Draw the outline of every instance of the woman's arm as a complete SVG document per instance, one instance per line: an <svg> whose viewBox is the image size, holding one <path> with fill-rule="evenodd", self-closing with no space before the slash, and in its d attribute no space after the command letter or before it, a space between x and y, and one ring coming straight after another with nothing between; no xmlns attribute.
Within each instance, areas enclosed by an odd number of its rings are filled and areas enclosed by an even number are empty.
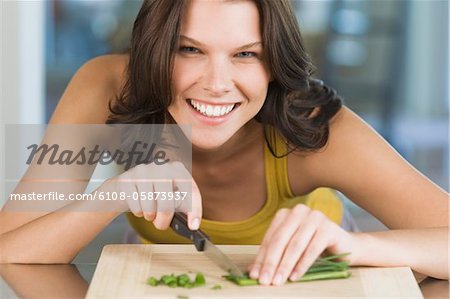
<svg viewBox="0 0 450 299"><path fill-rule="evenodd" d="M116 217L121 214L118 211L104 212L101 207L85 201L80 201L65 207L64 210L53 212L38 218L16 229L0 235L0 264L7 263L31 263L48 264L59 263L63 264L70 263L78 253L82 249L89 243ZM96 205L105 204L110 202L101 202L97 201ZM89 205L88 209L81 207ZM72 211L67 212L66 209Z"/></svg>
<svg viewBox="0 0 450 299"><path fill-rule="evenodd" d="M190 229L198 229L202 214L201 195L190 173L181 162L174 160L161 165L154 163L143 163L124 172L110 180L106 180L98 189L98 194L114 194L117 200L107 201L93 195L93 200L82 201L55 207L53 200L46 203L45 209L51 203L51 209L43 212L17 212L17 205L15 201L9 201L0 211L0 224L6 227L1 229L0 242L0 263L69 263L78 253L85 246L117 216L128 209L137 217L143 217L160 229L166 229L170 224L175 208L187 214ZM125 68L122 58L101 57L89 62L79 70L69 85L51 120L51 124L103 124L108 114L108 103L118 91L118 86L111 82L121 82L110 74L115 72L119 74ZM44 162L45 166L40 166L36 163L28 168L26 175L14 192L26 195L36 191L41 195L53 191L57 188L70 200L70 195L83 193L85 185L89 180L95 165L90 162L54 166ZM46 134L51 130L47 127L45 140L55 141L65 149L80 149L80 146L107 143L110 147L121 135L92 129L93 133L83 131L79 134L68 133L64 130L62 134ZM188 197L176 206L174 201L154 201L146 200L139 196L140 200L134 200L133 194L148 194L154 191L161 193L173 193L176 188ZM36 211L29 206L25 204L25 211ZM161 173L167 181L161 181ZM42 180L51 182L43 185ZM20 210L24 211L23 205L19 205ZM187 178L193 182L186 182Z"/></svg>
<svg viewBox="0 0 450 299"><path fill-rule="evenodd" d="M345 106L331 123L329 143L324 151L307 159L313 168L320 170L313 172L318 184L339 190L357 204L372 214L392 230L384 232L361 233L361 254L358 258L357 264L385 266L408 265L414 270L438 278L449 278L448 268L449 194L432 182L413 167L404 159L368 125Z"/></svg>
<svg viewBox="0 0 450 299"><path fill-rule="evenodd" d="M409 266L415 271L440 279L449 279L449 251L448 244L449 232L448 227L439 227L435 228L426 228L404 229L375 232L357 233L358 245L358 252L353 253L355 260L353 265L377 266Z"/></svg>
<svg viewBox="0 0 450 299"><path fill-rule="evenodd" d="M330 187L341 191L347 196L380 220L392 230L384 232L349 233L331 221L322 213L300 204L291 209L282 209L278 211L265 235L254 263L249 268L251 278L259 278L261 284L282 284L288 279L295 280L302 276L323 251L333 254L351 252L349 256L343 258L352 265L389 266L409 266L414 270L438 278L449 279L448 236L449 195L421 174L410 165L369 126L345 106L331 121L329 142L326 147L317 153L296 153L289 158L290 173L300 170L301 175L291 176L290 182L293 190L299 190L303 180L308 179L307 187Z"/></svg>
<svg viewBox="0 0 450 299"><path fill-rule="evenodd" d="M265 235L253 264L249 266L250 277L259 279L261 284L270 284L279 285L284 283L288 278L294 281L301 277L324 251L332 255L346 253L352 253L342 259L346 261L351 265L376 266L409 266L415 270L437 278L448 279L447 228L432 228L366 233L349 233L326 217L322 212L311 209L305 205L299 204L291 209L280 209L275 216Z"/></svg>
<svg viewBox="0 0 450 299"><path fill-rule="evenodd" d="M9 264L0 266L0 275L3 279L14 292L16 297L23 298L85 298L89 284L81 275L79 271L75 265L25 265ZM6 295L3 290L2 295Z"/></svg>
<svg viewBox="0 0 450 299"><path fill-rule="evenodd" d="M10 207L15 202L7 202L0 212L0 252L1 262L28 263L26 262L41 263L70 262L76 253L88 243L111 221L116 217L117 213L83 212L67 212L35 211L31 209L19 211ZM115 56L106 56L93 59L81 67L74 76L63 95L49 123L53 125L64 124L100 124L105 122L108 111L108 102L117 90L115 75L120 64L120 59ZM64 178L84 178L86 182L81 184L73 184L72 192L82 193L94 168L87 165L81 171L78 167L75 173L71 166L63 166ZM37 192L59 191L64 192L68 188L59 184L46 186L39 184L41 190ZM22 180L13 192L25 194L36 190ZM41 168L30 166L24 178L36 179L40 177L39 172Z"/></svg>
<svg viewBox="0 0 450 299"><path fill-rule="evenodd" d="M71 124L101 124L105 122L108 115L108 101L118 92L120 84L117 78L125 64L123 56L115 55L109 55L92 59L83 65L76 73L71 80L59 102L49 122L50 125ZM48 211L8 211L8 207L9 203L7 202L0 212L0 234L10 231L47 214ZM92 174L94 167L85 166L81 172L73 174L67 165L63 171L66 177L86 178L86 183L71 184L76 190L84 190L87 181ZM40 171L40 167L33 171L33 166L30 166L23 178L29 177L34 179L40 176L36 171ZM34 190L27 190L29 185L19 183L12 193L26 193ZM54 185L50 191L57 191L64 192L65 186ZM46 190L39 190L43 192Z"/></svg>

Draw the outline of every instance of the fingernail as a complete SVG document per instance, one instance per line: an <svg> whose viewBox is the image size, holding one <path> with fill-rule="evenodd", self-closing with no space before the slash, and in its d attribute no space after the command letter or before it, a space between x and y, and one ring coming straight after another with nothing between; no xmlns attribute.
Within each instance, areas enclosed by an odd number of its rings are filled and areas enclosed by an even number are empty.
<svg viewBox="0 0 450 299"><path fill-rule="evenodd" d="M250 277L253 279L254 279L258 278L259 274L259 269L260 268L256 267L252 269L250 273Z"/></svg>
<svg viewBox="0 0 450 299"><path fill-rule="evenodd" d="M296 272L294 272L290 275L289 279L292 281L296 281L298 278L298 273Z"/></svg>
<svg viewBox="0 0 450 299"><path fill-rule="evenodd" d="M191 223L191 228L192 230L196 230L199 229L200 223L199 219L198 218L194 218Z"/></svg>
<svg viewBox="0 0 450 299"><path fill-rule="evenodd" d="M276 285L280 285L282 281L282 275L279 273L278 272L275 276L274 281L273 279L273 284Z"/></svg>
<svg viewBox="0 0 450 299"><path fill-rule="evenodd" d="M269 282L269 274L268 272L264 272L261 276L259 280L260 283L264 285L268 284Z"/></svg>

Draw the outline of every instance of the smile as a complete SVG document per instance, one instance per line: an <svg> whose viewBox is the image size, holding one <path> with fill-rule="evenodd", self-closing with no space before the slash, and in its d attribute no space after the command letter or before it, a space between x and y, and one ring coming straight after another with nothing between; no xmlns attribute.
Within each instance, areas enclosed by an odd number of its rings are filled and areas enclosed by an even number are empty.
<svg viewBox="0 0 450 299"><path fill-rule="evenodd" d="M232 104L222 105L214 105L208 104L191 99L188 99L188 101L192 107L196 109L199 113L208 117L220 117L229 114L237 104L236 103Z"/></svg>

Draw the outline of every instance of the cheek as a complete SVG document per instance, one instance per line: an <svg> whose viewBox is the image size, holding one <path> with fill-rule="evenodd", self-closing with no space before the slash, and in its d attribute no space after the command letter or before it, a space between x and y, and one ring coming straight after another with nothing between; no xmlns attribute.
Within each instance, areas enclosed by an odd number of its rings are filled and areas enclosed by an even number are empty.
<svg viewBox="0 0 450 299"><path fill-rule="evenodd" d="M270 76L266 70L262 67L257 67L247 71L246 70L245 74L241 73L239 82L240 88L245 94L248 98L251 104L262 106L266 97Z"/></svg>
<svg viewBox="0 0 450 299"><path fill-rule="evenodd" d="M190 86L194 85L196 81L197 75L200 71L198 65L190 63L181 59L175 58L174 63L174 67L172 79L173 84L172 85L173 91L175 96L179 96L181 92L187 90Z"/></svg>

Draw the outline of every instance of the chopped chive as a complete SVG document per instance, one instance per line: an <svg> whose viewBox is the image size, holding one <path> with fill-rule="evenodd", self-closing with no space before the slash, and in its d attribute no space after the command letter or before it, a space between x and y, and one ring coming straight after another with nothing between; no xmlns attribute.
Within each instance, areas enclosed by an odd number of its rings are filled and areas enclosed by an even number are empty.
<svg viewBox="0 0 450 299"><path fill-rule="evenodd" d="M193 282L189 282L183 287L190 288L188 289L195 287L196 286Z"/></svg>
<svg viewBox="0 0 450 299"><path fill-rule="evenodd" d="M189 276L186 274L182 274L177 277L177 280L178 286L185 286L190 280Z"/></svg>
<svg viewBox="0 0 450 299"><path fill-rule="evenodd" d="M196 286L200 286L205 285L205 279L203 275L204 274L198 273L197 272L195 279L195 284Z"/></svg>
<svg viewBox="0 0 450 299"><path fill-rule="evenodd" d="M317 259L302 277L295 281L288 281L291 282L300 282L325 279L330 279L347 278L352 274L348 271L349 267L349 263L346 261L332 261L334 260L348 255L350 253L345 253L343 254L335 255ZM190 279L189 275L183 274L177 276L173 273L169 275L164 275L158 280L157 278L153 277L148 278L147 283L152 286L165 285L172 288L178 287L191 288L202 286L206 284L205 276L201 273L197 273L193 280ZM250 278L247 272L243 276L237 277L231 274L222 276L224 278L238 285L243 286L257 285L259 284L258 280ZM222 285L216 284L210 289L217 290L222 289ZM181 295L176 298L189 298L186 296L181 296ZM192 273L190 270L188 273Z"/></svg>
<svg viewBox="0 0 450 299"><path fill-rule="evenodd" d="M221 276L228 280L235 283L236 284L243 286L253 285L257 285L258 283L259 282L255 279L251 279L248 275L249 274L244 274L244 275L239 277L229 274L231 275L227 275Z"/></svg>
<svg viewBox="0 0 450 299"><path fill-rule="evenodd" d="M147 280L147 284L148 284L152 286L156 286L158 285L158 281L155 277L151 277Z"/></svg>
<svg viewBox="0 0 450 299"><path fill-rule="evenodd" d="M191 288L205 285L206 281L204 275L200 273L197 273L195 279L193 280L186 274L176 275L173 273L169 275L162 275L160 279L153 277L148 278L147 283L152 286L165 285L172 288L178 287Z"/></svg>
<svg viewBox="0 0 450 299"><path fill-rule="evenodd" d="M162 281L162 284L168 285L172 282L176 282L176 277L172 274L170 275L163 275L160 280L161 283Z"/></svg>
<svg viewBox="0 0 450 299"><path fill-rule="evenodd" d="M167 284L169 287L174 288L178 286L176 281L172 281L168 284Z"/></svg>

